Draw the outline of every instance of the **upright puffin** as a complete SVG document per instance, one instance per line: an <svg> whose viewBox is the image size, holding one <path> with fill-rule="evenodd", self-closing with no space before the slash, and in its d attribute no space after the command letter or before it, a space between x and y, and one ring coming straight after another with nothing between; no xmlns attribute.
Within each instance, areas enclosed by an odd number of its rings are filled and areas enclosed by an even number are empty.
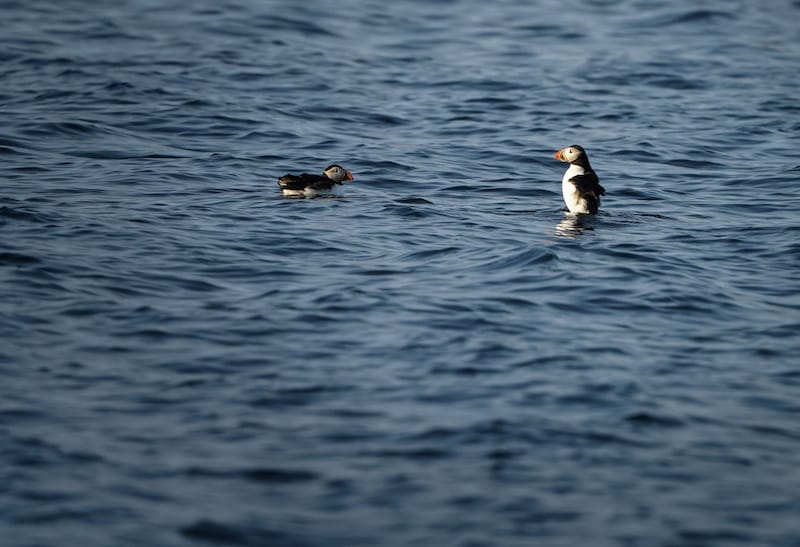
<svg viewBox="0 0 800 547"><path fill-rule="evenodd" d="M591 167L585 150L580 145L571 145L556 152L553 158L570 164L562 179L562 193L567 206L570 212L576 214L597 214L600 204L600 196L605 194L605 190L599 183L599 179Z"/></svg>
<svg viewBox="0 0 800 547"><path fill-rule="evenodd" d="M351 181L354 180L353 174L337 164L333 164L325 168L322 175L303 173L297 176L290 174L286 174L278 179L278 184L281 188L284 196L305 196L310 197L322 194L330 193L335 189L335 185L342 185L342 181L347 180Z"/></svg>

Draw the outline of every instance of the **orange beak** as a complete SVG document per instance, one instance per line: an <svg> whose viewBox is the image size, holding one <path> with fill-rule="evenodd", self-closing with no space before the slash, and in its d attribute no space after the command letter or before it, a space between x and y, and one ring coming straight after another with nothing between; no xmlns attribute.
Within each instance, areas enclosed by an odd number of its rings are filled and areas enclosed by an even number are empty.
<svg viewBox="0 0 800 547"><path fill-rule="evenodd" d="M346 173L346 180L350 180L350 181L354 180L354 176L353 176L352 172L348 171Z"/></svg>
<svg viewBox="0 0 800 547"><path fill-rule="evenodd" d="M562 162L566 160L563 157L563 148L555 153L554 158Z"/></svg>

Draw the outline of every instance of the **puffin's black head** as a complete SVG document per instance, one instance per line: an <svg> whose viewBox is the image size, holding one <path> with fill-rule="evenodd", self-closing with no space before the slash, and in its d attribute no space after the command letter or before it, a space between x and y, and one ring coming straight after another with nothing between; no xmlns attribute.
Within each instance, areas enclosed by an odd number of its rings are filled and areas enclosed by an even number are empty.
<svg viewBox="0 0 800 547"><path fill-rule="evenodd" d="M344 180L353 180L354 178L352 173L346 170L341 166L337 164L332 164L324 169L324 175L330 179L336 182L340 182Z"/></svg>
<svg viewBox="0 0 800 547"><path fill-rule="evenodd" d="M584 149L578 145L571 145L560 150L555 153L554 158L562 162L577 163L581 164L584 160L588 165L588 157L587 157Z"/></svg>

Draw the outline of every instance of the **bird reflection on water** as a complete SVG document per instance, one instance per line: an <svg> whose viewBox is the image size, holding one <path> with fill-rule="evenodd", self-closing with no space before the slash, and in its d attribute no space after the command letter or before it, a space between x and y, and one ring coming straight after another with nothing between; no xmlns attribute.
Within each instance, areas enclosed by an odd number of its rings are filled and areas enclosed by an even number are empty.
<svg viewBox="0 0 800 547"><path fill-rule="evenodd" d="M574 239L582 235L587 231L594 231L596 222L596 217L592 215L575 214L567 213L555 227L554 231L557 235Z"/></svg>

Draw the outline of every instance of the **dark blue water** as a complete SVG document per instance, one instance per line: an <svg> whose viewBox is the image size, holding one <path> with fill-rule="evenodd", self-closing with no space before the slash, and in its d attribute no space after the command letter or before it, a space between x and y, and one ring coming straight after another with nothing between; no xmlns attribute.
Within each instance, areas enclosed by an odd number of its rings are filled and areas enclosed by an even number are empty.
<svg viewBox="0 0 800 547"><path fill-rule="evenodd" d="M800 3L725 1L341 1L108 2L11 0L0 2L0 544L11 547L79 546L611 546L800 545L800 106ZM551 156L573 142L585 146L607 192L600 215L578 219L565 215L559 183L565 167ZM285 199L275 182L285 172L318 171L334 161L353 171L356 179L339 199Z"/></svg>

